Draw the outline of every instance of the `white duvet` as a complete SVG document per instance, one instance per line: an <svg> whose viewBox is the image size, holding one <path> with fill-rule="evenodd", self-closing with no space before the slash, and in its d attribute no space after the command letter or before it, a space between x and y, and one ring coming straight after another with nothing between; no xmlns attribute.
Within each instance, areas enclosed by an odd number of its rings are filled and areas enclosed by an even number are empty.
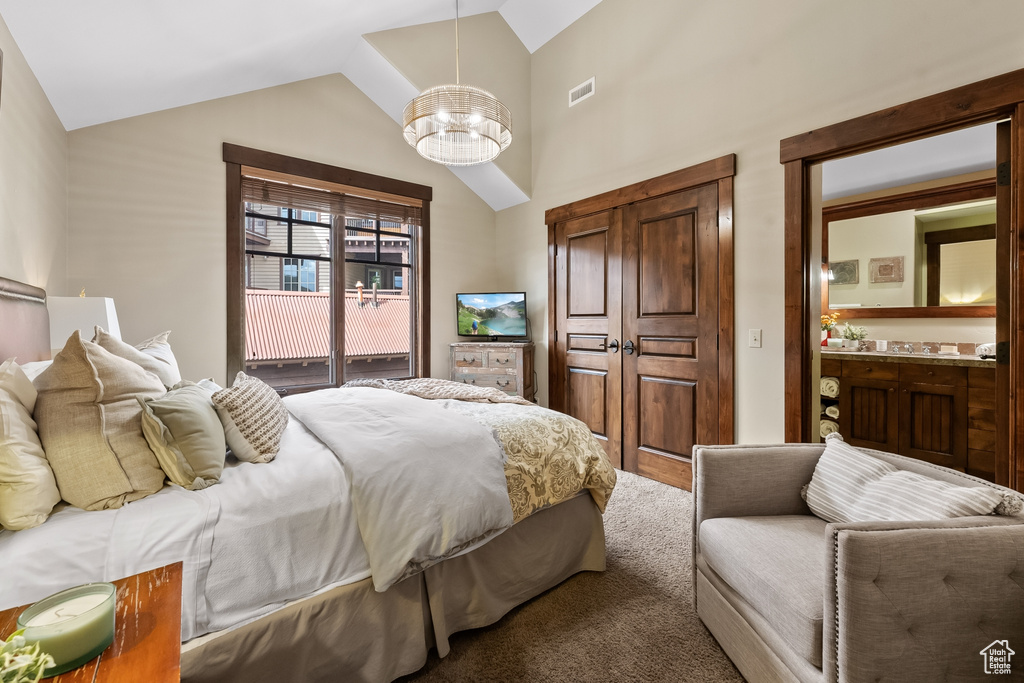
<svg viewBox="0 0 1024 683"><path fill-rule="evenodd" d="M288 398L288 409L337 455L352 486L352 505L369 557L375 589L380 592L404 578L507 529L514 521L504 471L504 454L495 434L469 417L447 410L433 401L373 388L327 389Z"/></svg>
<svg viewBox="0 0 1024 683"><path fill-rule="evenodd" d="M488 430L471 421L457 424L442 418L454 415L425 400L374 389L345 389L338 392L369 392L362 409L330 399L320 410L345 410L316 428L342 452L342 461L298 419L290 420L277 459L267 464L234 463L225 468L220 484L193 493L171 484L158 493L115 510L86 512L64 504L40 527L18 532L0 531L0 609L31 603L68 586L97 581L111 581L178 561L183 561L182 641L239 625L298 599L371 576L371 564L381 572L373 577L379 590L409 572L455 552L465 552L512 523L499 448ZM329 391L286 398L289 409L316 423L316 397ZM368 443L361 456L353 450L359 438L369 443L377 432L377 446ZM382 496L377 502L363 501L353 513L353 499L377 494ZM413 435L411 424L417 420L429 426L421 437ZM439 445L438 437L453 434L455 446ZM350 487L349 471L366 486ZM441 512L442 502L454 502L453 513ZM468 492L453 478L485 492ZM413 460L426 465L426 472L412 470ZM407 401L427 405L426 413ZM497 500L499 478L503 504ZM411 516L424 524L410 525ZM364 544L360 526L370 541ZM473 473L482 462L481 475Z"/></svg>

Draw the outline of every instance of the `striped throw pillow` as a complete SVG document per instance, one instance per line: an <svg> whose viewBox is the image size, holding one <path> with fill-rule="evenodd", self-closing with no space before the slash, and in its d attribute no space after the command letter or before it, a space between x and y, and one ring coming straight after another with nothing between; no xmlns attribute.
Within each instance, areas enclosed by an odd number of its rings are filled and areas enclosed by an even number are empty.
<svg viewBox="0 0 1024 683"><path fill-rule="evenodd" d="M1013 514L1020 510L1019 498L1005 501L1002 492L986 486L962 486L902 470L889 463L871 456L845 443L838 434L831 434L826 440L826 445L810 482L803 493L808 506L815 515L829 522L902 521L922 521L998 513Z"/></svg>
<svg viewBox="0 0 1024 683"><path fill-rule="evenodd" d="M263 381L239 371L231 388L219 390L212 395L212 402L224 427L226 443L237 459L247 462L270 462L277 455L281 439L289 419L289 414L277 392Z"/></svg>

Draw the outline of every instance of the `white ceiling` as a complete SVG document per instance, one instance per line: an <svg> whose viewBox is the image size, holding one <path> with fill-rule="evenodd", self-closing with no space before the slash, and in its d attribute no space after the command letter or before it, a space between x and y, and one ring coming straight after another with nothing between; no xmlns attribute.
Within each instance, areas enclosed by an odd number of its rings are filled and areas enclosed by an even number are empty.
<svg viewBox="0 0 1024 683"><path fill-rule="evenodd" d="M66 129L71 130L113 120L334 73L358 72L364 34L453 18L456 0L177 0L168 3L149 0L0 0L0 12ZM531 53L596 5L601 0L459 0L460 17L498 10Z"/></svg>
<svg viewBox="0 0 1024 683"><path fill-rule="evenodd" d="M824 163L822 170L822 197L824 201L905 185L996 168L996 123L989 123Z"/></svg>

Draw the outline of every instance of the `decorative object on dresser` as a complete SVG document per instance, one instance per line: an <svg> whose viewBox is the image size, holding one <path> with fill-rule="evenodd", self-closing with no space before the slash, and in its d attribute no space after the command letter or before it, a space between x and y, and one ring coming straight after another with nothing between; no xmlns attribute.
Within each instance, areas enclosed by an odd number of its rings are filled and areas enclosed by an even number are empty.
<svg viewBox="0 0 1024 683"><path fill-rule="evenodd" d="M534 372L534 342L484 343L457 343L450 344L450 380L481 386L497 388L507 393L520 396L533 402L535 393Z"/></svg>
<svg viewBox="0 0 1024 683"><path fill-rule="evenodd" d="M179 562L112 582L116 590L115 624L112 643L99 654L68 673L49 680L55 683L67 681L102 681L106 683L127 683L131 681L146 681L150 683L167 683L179 681L180 655L182 563ZM27 605L0 611L0 635L7 634L15 630L19 616L31 607ZM30 627L26 632L26 637L32 635Z"/></svg>

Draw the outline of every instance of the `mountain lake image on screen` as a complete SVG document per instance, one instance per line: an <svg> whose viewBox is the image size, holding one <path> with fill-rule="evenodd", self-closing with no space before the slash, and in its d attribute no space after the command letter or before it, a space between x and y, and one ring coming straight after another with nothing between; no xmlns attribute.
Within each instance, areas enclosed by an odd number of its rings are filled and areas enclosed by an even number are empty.
<svg viewBox="0 0 1024 683"><path fill-rule="evenodd" d="M526 337L527 329L525 292L507 292L505 293L460 293L456 295L457 305L458 335L463 336L504 337Z"/></svg>

